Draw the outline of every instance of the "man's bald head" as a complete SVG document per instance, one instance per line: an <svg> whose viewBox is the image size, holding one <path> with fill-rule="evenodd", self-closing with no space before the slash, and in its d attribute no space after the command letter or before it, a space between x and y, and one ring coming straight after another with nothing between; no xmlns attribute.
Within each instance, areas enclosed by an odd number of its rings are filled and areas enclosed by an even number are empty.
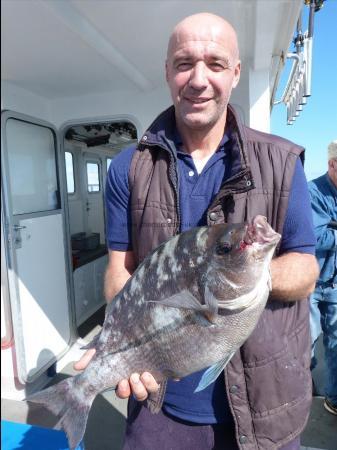
<svg viewBox="0 0 337 450"><path fill-rule="evenodd" d="M170 37L167 52L167 58L168 60L178 46L187 39L191 39L193 40L196 35L199 40L204 38L206 40L222 41L227 47L232 55L234 61L239 60L239 52L237 36L236 32L230 23L221 17L210 13L199 13L187 17L176 25Z"/></svg>
<svg viewBox="0 0 337 450"><path fill-rule="evenodd" d="M222 136L226 120L227 106L231 95L232 89L236 87L239 81L241 68L236 33L232 26L221 17L207 13L201 13L187 17L176 26L170 38L166 63L166 76L175 108L176 122L181 136L185 133L185 137L189 134L191 129L205 135L212 130L217 129Z"/></svg>

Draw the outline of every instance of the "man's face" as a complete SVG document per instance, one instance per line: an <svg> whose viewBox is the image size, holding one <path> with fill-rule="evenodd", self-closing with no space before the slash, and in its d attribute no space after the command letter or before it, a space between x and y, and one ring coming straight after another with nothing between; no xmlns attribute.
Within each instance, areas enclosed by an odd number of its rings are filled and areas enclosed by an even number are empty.
<svg viewBox="0 0 337 450"><path fill-rule="evenodd" d="M196 27L190 26L180 31L179 35L174 39L169 48L166 66L166 76L175 108L178 125L191 129L204 130L212 128L221 118L225 117L227 107L232 89L238 84L240 73L240 65L232 33L226 33L226 28L217 26L211 27Z"/></svg>

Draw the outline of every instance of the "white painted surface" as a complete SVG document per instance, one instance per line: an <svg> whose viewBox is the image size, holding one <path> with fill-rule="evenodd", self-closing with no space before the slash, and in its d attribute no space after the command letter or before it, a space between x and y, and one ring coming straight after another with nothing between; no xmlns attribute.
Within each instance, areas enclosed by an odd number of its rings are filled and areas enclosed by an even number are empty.
<svg viewBox="0 0 337 450"><path fill-rule="evenodd" d="M84 220L85 226L84 231L90 233L94 232L100 234L100 243L105 244L105 220L104 213L103 190L102 165L100 158L92 154L86 153L83 155L82 166L83 172L86 176L84 181L85 183L83 187L84 209ZM88 192L88 183L90 183L90 173L87 175L87 165L93 163L98 166L98 170L99 192Z"/></svg>
<svg viewBox="0 0 337 450"><path fill-rule="evenodd" d="M249 74L249 102L250 106L249 117L249 125L251 127L264 132L270 132L270 103L269 80L269 70L263 70L253 71L251 70Z"/></svg>
<svg viewBox="0 0 337 450"><path fill-rule="evenodd" d="M4 117L4 144L2 151L4 158L4 176L5 215L8 222L9 241L8 252L8 278L9 294L14 337L11 367L6 367L4 373L12 370L21 383L30 382L51 365L67 348L70 341L70 326L66 256L64 244L64 222L61 208L56 163L56 154L57 142L55 133L47 123L30 122L31 118L26 116L12 117L6 113ZM6 357L8 365L10 358Z"/></svg>
<svg viewBox="0 0 337 450"><path fill-rule="evenodd" d="M7 254L5 246L5 242L7 238L5 235L3 211L1 209L1 350L9 346L12 340L13 331L12 328L11 314L9 292L7 272Z"/></svg>
<svg viewBox="0 0 337 450"><path fill-rule="evenodd" d="M27 227L21 231L22 247L16 250L17 265L16 272L11 274L15 278L17 283L18 297L15 306L16 312L15 329L14 329L20 375L21 381L31 380L40 372L48 367L51 361L56 359L61 353L65 351L70 341L70 329L65 264L65 252L63 238L63 227L61 213L32 219L19 220L19 225Z"/></svg>
<svg viewBox="0 0 337 450"><path fill-rule="evenodd" d="M9 110L18 112L51 122L52 120L52 105L48 98L42 96L30 91L28 87L23 87L16 84L15 80L9 81L1 77L1 110ZM4 68L7 62L5 58L1 60Z"/></svg>
<svg viewBox="0 0 337 450"><path fill-rule="evenodd" d="M126 0L99 2L99 8L94 0L68 0L67 2L32 0L28 2L8 1L2 2L3 27L2 36L4 94L3 107L33 114L50 120L57 126L70 119L123 115L132 115L138 119L141 132L149 125L157 114L171 103L169 94L165 85L164 68L168 38L175 24L185 16L205 10L205 2L196 0L159 1L154 5L153 1L145 0L137 2ZM272 93L278 69L282 69L282 65L271 64L271 58L280 59L281 54L287 51L303 0L266 1L250 0L231 0L223 1L209 0L207 4L207 11L226 17L238 31L243 71L242 81L236 91L233 100L244 111L247 125L250 120L247 82L251 70L268 70L270 90ZM155 39L156 45L150 45Z"/></svg>
<svg viewBox="0 0 337 450"><path fill-rule="evenodd" d="M76 324L79 325L81 324L105 303L103 289L104 275L108 259L107 255L106 255L78 268L74 272L75 307L76 311Z"/></svg>

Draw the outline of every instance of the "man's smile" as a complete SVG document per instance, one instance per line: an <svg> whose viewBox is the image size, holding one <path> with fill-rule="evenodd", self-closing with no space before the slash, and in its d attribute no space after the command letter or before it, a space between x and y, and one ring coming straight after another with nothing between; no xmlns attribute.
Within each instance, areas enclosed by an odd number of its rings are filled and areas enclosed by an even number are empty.
<svg viewBox="0 0 337 450"><path fill-rule="evenodd" d="M190 103L195 104L204 104L210 101L212 99L209 97L196 97L184 96L183 99Z"/></svg>

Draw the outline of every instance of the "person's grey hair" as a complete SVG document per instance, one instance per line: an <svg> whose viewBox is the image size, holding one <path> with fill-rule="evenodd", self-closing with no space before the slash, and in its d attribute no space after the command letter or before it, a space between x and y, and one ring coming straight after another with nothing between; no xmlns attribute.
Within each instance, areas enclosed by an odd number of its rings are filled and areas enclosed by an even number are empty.
<svg viewBox="0 0 337 450"><path fill-rule="evenodd" d="M337 158L337 140L333 140L328 146L328 160Z"/></svg>

